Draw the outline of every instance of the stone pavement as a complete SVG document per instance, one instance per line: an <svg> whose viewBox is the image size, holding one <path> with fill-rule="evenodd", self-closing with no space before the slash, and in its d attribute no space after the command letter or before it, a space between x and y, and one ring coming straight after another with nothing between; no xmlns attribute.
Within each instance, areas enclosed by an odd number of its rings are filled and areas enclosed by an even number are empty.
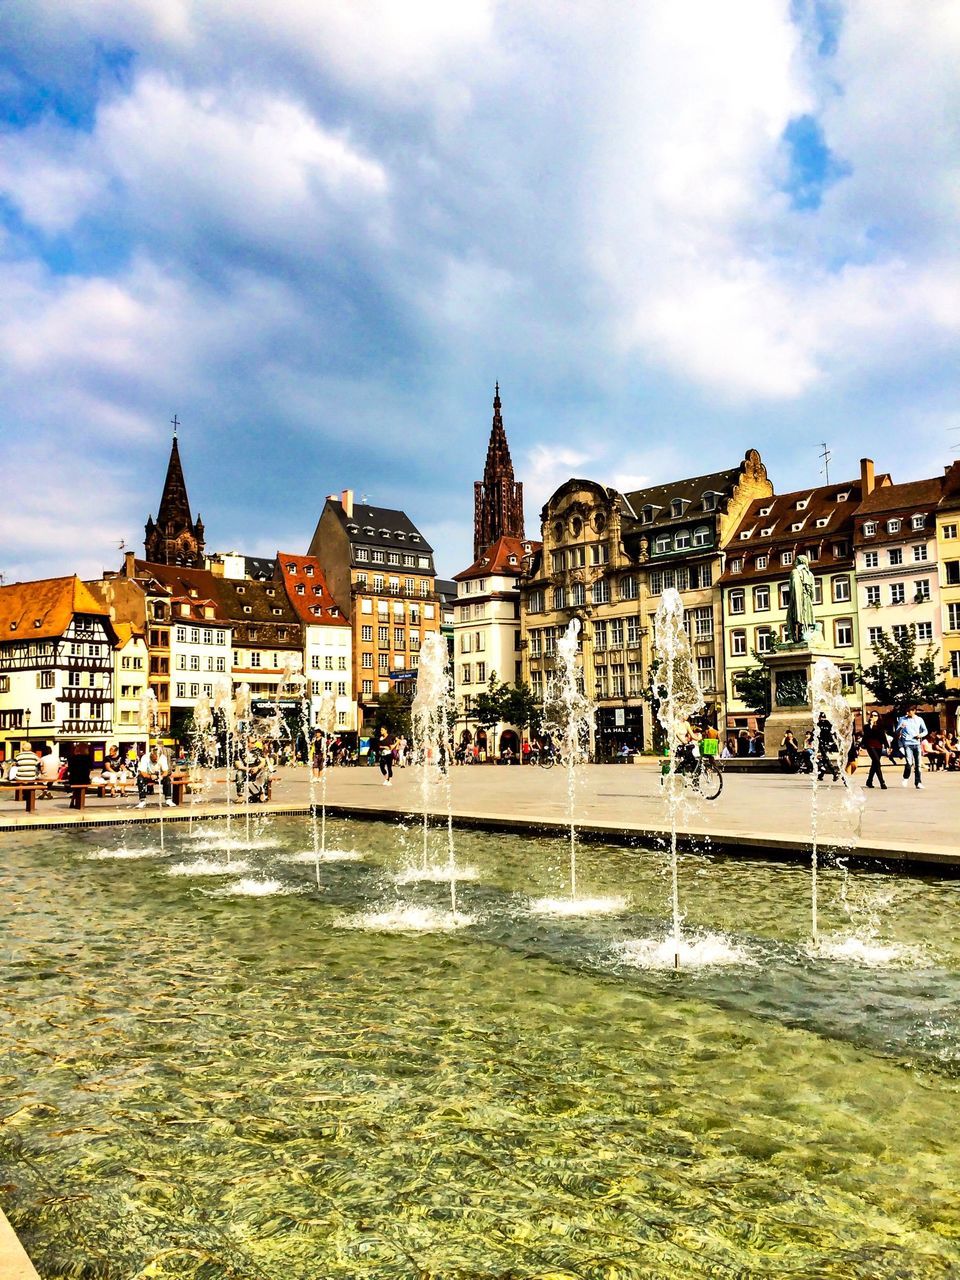
<svg viewBox="0 0 960 1280"><path fill-rule="evenodd" d="M957 826L960 773L923 773L924 790L901 787L899 770L887 768L888 791L864 790L865 769L859 769L847 788L826 781L819 786L819 837L823 846L849 848L857 856L943 867L960 866ZM677 823L682 846L708 847L755 856L807 857L811 840L811 780L807 777L729 772L720 798L681 812ZM451 770L451 794L454 816L462 823L491 829L555 831L568 821L567 780L565 770L477 765ZM576 804L576 823L585 835L620 841L660 839L671 829L656 761L647 758L637 765L590 765L579 771ZM384 817L421 812L419 774L415 769L395 770L393 787L384 787L378 770L363 766L328 770L327 801L333 811L357 816ZM39 802L37 814L29 817L5 792L0 797L0 831L46 826L157 819L158 807L137 811L134 798L123 800L89 798L84 813L69 810L66 796ZM309 775L303 767L280 770L269 810L279 813L304 812L311 800ZM223 814L225 790L222 770L210 800L163 812L168 820L189 814ZM846 800L864 801L858 832L857 814L848 807ZM439 788L431 788L431 805L444 807ZM314 797L319 802L320 784L314 784Z"/></svg>

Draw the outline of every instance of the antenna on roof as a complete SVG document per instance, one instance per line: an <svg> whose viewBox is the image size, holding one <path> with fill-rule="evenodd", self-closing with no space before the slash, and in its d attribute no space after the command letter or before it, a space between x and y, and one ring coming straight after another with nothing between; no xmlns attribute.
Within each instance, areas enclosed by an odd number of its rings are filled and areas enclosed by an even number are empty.
<svg viewBox="0 0 960 1280"><path fill-rule="evenodd" d="M117 545L119 550L124 551L126 548L126 544L125 539L120 539Z"/></svg>
<svg viewBox="0 0 960 1280"><path fill-rule="evenodd" d="M824 474L826 484L829 484L829 464L832 454L828 447L826 442L822 442L822 448L823 452L818 456L823 459L823 464L822 473Z"/></svg>

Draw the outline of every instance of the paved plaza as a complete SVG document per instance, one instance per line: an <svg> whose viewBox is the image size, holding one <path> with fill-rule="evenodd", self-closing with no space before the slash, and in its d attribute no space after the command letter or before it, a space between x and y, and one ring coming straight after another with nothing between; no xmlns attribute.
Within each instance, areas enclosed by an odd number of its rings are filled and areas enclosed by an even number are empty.
<svg viewBox="0 0 960 1280"><path fill-rule="evenodd" d="M865 769L859 770L847 787L826 781L818 787L818 832L823 845L845 848L864 856L942 865L960 865L956 826L960 773L924 773L922 790L901 787L900 770L887 768L888 790L864 789ZM719 799L681 807L677 830L696 846L756 855L805 856L811 841L812 786L809 778L769 773L727 772ZM567 774L562 768L484 766L454 767L450 776L452 812L460 822L492 828L552 831L568 822ZM576 822L584 832L613 838L659 839L671 828L657 761L648 758L635 765L588 765L577 771ZM371 767L341 767L328 770L327 803L337 813L390 817L422 812L420 775L417 769L396 769L392 787L384 787L379 771ZM89 797L83 813L70 810L65 794L39 803L32 817L5 791L0 798L0 831L39 826L157 819L158 809L137 810L135 795L122 799ZM279 770L271 804L261 807L279 813L306 811L311 801L310 777L305 767ZM225 774L219 769L209 792L176 810L164 809L165 818L225 812ZM430 787L430 807L445 809L441 787ZM314 799L319 802L320 784L315 782Z"/></svg>

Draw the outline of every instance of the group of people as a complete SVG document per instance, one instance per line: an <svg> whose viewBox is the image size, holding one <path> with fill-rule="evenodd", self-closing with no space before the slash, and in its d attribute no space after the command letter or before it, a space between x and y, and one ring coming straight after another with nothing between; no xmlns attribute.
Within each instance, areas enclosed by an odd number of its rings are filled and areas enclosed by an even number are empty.
<svg viewBox="0 0 960 1280"><path fill-rule="evenodd" d="M724 759L729 759L741 757L763 757L766 753L764 733L758 729L751 734L745 727L736 735L731 735L727 737L720 755Z"/></svg>

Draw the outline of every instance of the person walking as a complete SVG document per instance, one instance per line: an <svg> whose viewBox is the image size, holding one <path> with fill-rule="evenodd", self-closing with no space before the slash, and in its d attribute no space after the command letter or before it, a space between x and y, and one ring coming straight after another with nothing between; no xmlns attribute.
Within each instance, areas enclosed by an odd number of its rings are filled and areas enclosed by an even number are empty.
<svg viewBox="0 0 960 1280"><path fill-rule="evenodd" d="M901 786L908 787L912 768L914 775L915 788L920 789L924 788L921 778L921 745L927 734L927 728L924 721L917 713L916 706L909 706L906 714L897 721L896 735L902 749L904 758L904 772Z"/></svg>
<svg viewBox="0 0 960 1280"><path fill-rule="evenodd" d="M379 767L384 779L383 786L392 786L393 767L394 739L387 726L382 726L378 743L378 753Z"/></svg>
<svg viewBox="0 0 960 1280"><path fill-rule="evenodd" d="M883 729L878 712L870 712L864 729L861 744L866 751L870 762L870 767L865 786L872 789L874 785L874 778L879 784L880 789L886 789L886 785L881 768L881 758L888 745L887 736Z"/></svg>

